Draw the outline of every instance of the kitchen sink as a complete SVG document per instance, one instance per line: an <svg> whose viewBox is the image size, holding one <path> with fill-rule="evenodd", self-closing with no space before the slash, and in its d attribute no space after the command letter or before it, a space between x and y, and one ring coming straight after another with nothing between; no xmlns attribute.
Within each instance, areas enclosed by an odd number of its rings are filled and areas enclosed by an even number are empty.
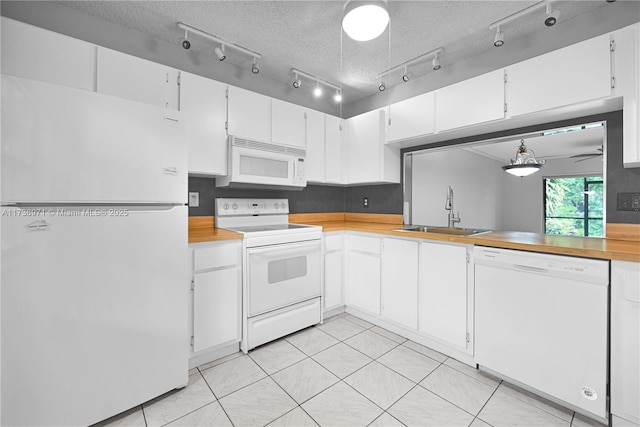
<svg viewBox="0 0 640 427"><path fill-rule="evenodd" d="M410 226L395 230L396 231L408 232L427 233L432 233L452 235L461 236L472 236L487 233L492 231L491 230L459 227L448 227L426 226Z"/></svg>

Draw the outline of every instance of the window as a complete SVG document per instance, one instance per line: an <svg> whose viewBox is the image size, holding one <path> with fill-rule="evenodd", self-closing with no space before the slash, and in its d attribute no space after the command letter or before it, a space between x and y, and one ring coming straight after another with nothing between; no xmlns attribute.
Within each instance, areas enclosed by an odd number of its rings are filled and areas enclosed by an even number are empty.
<svg viewBox="0 0 640 427"><path fill-rule="evenodd" d="M547 178L543 179L544 193L544 221L546 234L603 237L603 190L603 176L588 176L586 177L573 177Z"/></svg>

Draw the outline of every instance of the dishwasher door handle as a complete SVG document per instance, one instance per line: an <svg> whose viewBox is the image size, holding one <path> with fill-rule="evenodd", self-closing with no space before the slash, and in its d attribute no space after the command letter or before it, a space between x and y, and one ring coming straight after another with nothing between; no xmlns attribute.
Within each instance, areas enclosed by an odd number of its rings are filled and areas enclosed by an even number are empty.
<svg viewBox="0 0 640 427"><path fill-rule="evenodd" d="M523 265L515 264L514 267L515 268L523 271L536 273L545 274L549 273L548 269L541 268Z"/></svg>

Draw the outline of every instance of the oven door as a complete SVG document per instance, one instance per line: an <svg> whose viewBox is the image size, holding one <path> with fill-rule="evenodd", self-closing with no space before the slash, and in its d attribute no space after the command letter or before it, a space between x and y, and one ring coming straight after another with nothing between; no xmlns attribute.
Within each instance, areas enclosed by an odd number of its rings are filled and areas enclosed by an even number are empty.
<svg viewBox="0 0 640 427"><path fill-rule="evenodd" d="M320 296L321 290L321 244L319 239L301 242L267 246L247 249L247 279L248 317L252 316L312 298Z"/></svg>

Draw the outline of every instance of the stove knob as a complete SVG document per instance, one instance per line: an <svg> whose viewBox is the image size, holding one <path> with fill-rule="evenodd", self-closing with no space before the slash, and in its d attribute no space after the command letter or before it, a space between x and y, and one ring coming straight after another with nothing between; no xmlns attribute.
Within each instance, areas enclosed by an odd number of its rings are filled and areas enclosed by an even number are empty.
<svg viewBox="0 0 640 427"><path fill-rule="evenodd" d="M238 207L239 206L235 203L232 204L232 209L236 210Z"/></svg>
<svg viewBox="0 0 640 427"><path fill-rule="evenodd" d="M279 207L278 203L275 203L274 206L275 209L278 209Z"/></svg>
<svg viewBox="0 0 640 427"><path fill-rule="evenodd" d="M225 210L228 210L229 209L229 205L230 204L226 203L223 205L223 209Z"/></svg>
<svg viewBox="0 0 640 427"><path fill-rule="evenodd" d="M283 209L287 207L286 206L285 203L282 203L281 205L281 209L282 207Z"/></svg>

